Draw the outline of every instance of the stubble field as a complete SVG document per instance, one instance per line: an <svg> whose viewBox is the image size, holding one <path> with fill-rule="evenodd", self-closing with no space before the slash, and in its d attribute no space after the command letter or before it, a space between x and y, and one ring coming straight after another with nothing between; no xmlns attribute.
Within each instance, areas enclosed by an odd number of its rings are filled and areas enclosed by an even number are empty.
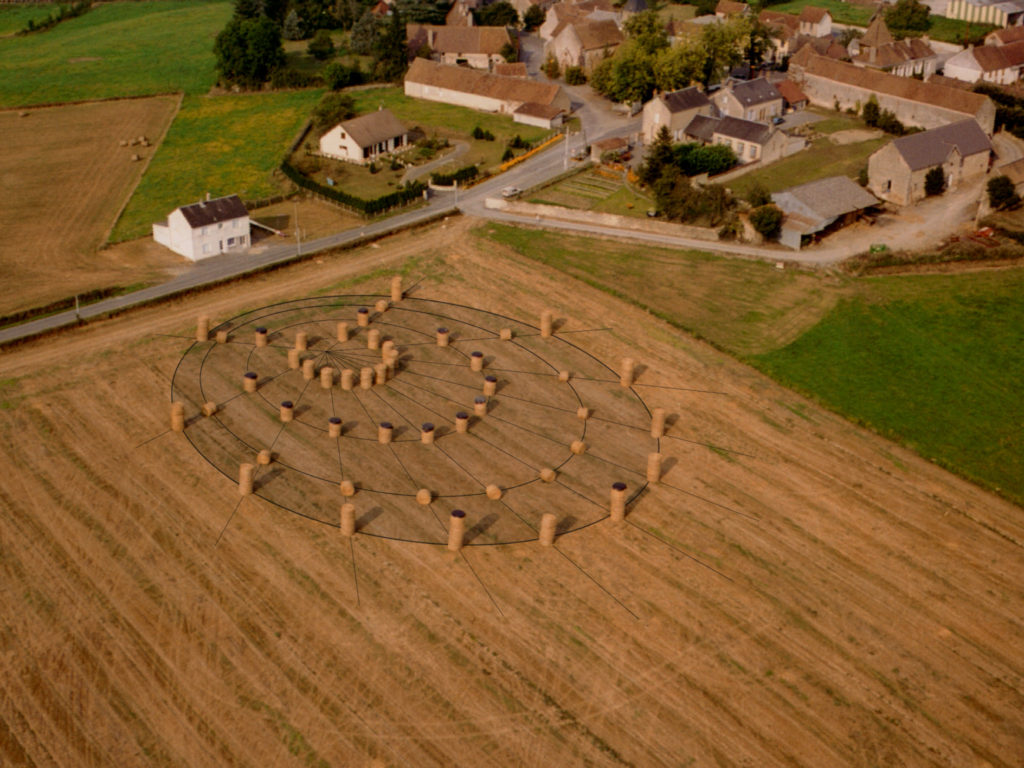
<svg viewBox="0 0 1024 768"><path fill-rule="evenodd" d="M1019 509L804 401L761 375L639 311L494 244L482 249L463 219L451 222L164 306L146 309L0 355L0 561L4 587L0 592L0 759L14 765L567 765L1012 766L1024 749L1023 530ZM645 490L621 525L605 520L560 537L550 550L528 543L447 549L358 534L349 542L333 526L304 519L251 496L239 501L236 487L167 426L170 381L200 312L223 320L247 310L304 296L386 292L388 276L401 269L417 298L457 302L535 322L542 308L554 308L572 342L611 365L628 353L644 365L636 388L648 405L670 411L664 482ZM588 452L594 463L609 455L598 440Z"/></svg>
<svg viewBox="0 0 1024 768"><path fill-rule="evenodd" d="M115 254L99 251L119 212L142 175L146 162L175 114L179 99L171 96L80 104L36 109L0 111L0 133L4 136L5 150L0 157L0 176L4 181L5 200L0 209L0 279L7 289L0 293L0 315L19 309L37 306L93 289L137 283L151 278L163 268L181 262L174 254L158 255L142 261L124 261ZM146 137L152 146L120 146L120 141ZM132 162L131 155L140 154L145 160Z"/></svg>

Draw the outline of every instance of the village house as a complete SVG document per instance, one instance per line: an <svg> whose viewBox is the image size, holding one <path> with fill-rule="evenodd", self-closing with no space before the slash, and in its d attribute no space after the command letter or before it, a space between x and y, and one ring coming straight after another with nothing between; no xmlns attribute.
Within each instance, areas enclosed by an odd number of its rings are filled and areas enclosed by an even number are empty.
<svg viewBox="0 0 1024 768"><path fill-rule="evenodd" d="M994 30L984 37L984 44L992 46L1006 45L1013 42L1024 41L1024 25Z"/></svg>
<svg viewBox="0 0 1024 768"><path fill-rule="evenodd" d="M211 199L180 207L171 212L166 220L152 225L153 238L156 242L189 259L195 261L226 252L246 248L251 244L249 215L245 206L237 195L230 195L221 198Z"/></svg>
<svg viewBox="0 0 1024 768"><path fill-rule="evenodd" d="M746 2L737 2L734 0L718 0L715 10L715 16L722 20L725 20L735 16L747 15L751 13L751 8Z"/></svg>
<svg viewBox="0 0 1024 768"><path fill-rule="evenodd" d="M880 13L872 21L864 35L858 40L851 41L850 52L853 63L860 66L883 70L902 77L910 77L920 75L926 78L937 70L938 56L928 43L928 38L907 38L899 42L893 38Z"/></svg>
<svg viewBox="0 0 1024 768"><path fill-rule="evenodd" d="M503 27L458 26L454 27L410 23L406 25L407 42L408 49L415 53L425 47L430 50L433 59L445 64L464 65L478 69L490 71L495 65L506 62L501 51L507 46L511 46L512 41L507 29Z"/></svg>
<svg viewBox="0 0 1024 768"><path fill-rule="evenodd" d="M766 78L758 78L753 80L741 81L731 81L712 95L711 99L720 114L760 122L769 122L772 118L781 116L783 111L783 99L777 89Z"/></svg>
<svg viewBox="0 0 1024 768"><path fill-rule="evenodd" d="M499 75L525 78L529 77L527 68L525 62L514 62L510 63L502 63L496 64L492 70L494 74Z"/></svg>
<svg viewBox="0 0 1024 768"><path fill-rule="evenodd" d="M562 2L557 2L547 8L545 20L536 32L543 41L549 41L562 31L564 25L581 21L597 21L610 20L617 23L621 20L622 14L621 10L616 8L609 0L587 0L575 3L562 0Z"/></svg>
<svg viewBox="0 0 1024 768"><path fill-rule="evenodd" d="M387 109L380 109L337 124L321 137L319 143L320 154L328 157L358 164L367 164L384 155L409 144L407 130L399 120Z"/></svg>
<svg viewBox="0 0 1024 768"><path fill-rule="evenodd" d="M973 118L958 122L896 139L873 153L868 159L868 188L881 199L900 205L910 205L925 197L925 175L933 168L942 167L947 189L955 188L964 181L984 175L988 171L991 146L989 138Z"/></svg>
<svg viewBox="0 0 1024 768"><path fill-rule="evenodd" d="M812 37L823 37L831 35L832 29L832 16L826 9L813 6L804 6L798 17L799 25L799 33Z"/></svg>
<svg viewBox="0 0 1024 768"><path fill-rule="evenodd" d="M769 30L772 47L772 60L779 60L790 55L798 49L792 45L800 33L800 20L796 15L763 9L758 15L758 21Z"/></svg>
<svg viewBox="0 0 1024 768"><path fill-rule="evenodd" d="M719 118L702 115L696 115L683 135L688 141L697 141L706 145L715 144L724 144L733 150L740 164L746 164L756 162L771 163L785 156L791 140L787 135L765 124L728 116Z"/></svg>
<svg viewBox="0 0 1024 768"><path fill-rule="evenodd" d="M711 102L697 86L690 87L667 93L657 93L644 105L642 113L642 135L645 143L652 143L662 127L667 127L674 142L682 141L687 127L696 115L711 115Z"/></svg>
<svg viewBox="0 0 1024 768"><path fill-rule="evenodd" d="M896 76L815 55L809 55L800 61L790 60L790 77L810 99L811 104L827 108L848 109L859 109L874 95L880 107L892 112L907 127L934 128L972 116L987 134L994 132L995 106L989 98L981 94L915 79Z"/></svg>
<svg viewBox="0 0 1024 768"><path fill-rule="evenodd" d="M552 56L562 68L573 66L582 67L587 74L607 55L612 55L625 38L617 24L611 20L581 20L564 24L545 45L545 58Z"/></svg>
<svg viewBox="0 0 1024 768"><path fill-rule="evenodd" d="M844 176L833 176L792 187L772 194L772 202L785 214L779 239L780 243L796 250L801 248L804 238L820 238L854 222L863 211L877 205L879 201L852 180Z"/></svg>
<svg viewBox="0 0 1024 768"><path fill-rule="evenodd" d="M550 129L562 126L564 119L564 110L556 106L539 104L535 102L525 102L513 110L512 114L514 122Z"/></svg>
<svg viewBox="0 0 1024 768"><path fill-rule="evenodd" d="M445 26L474 26L474 21L472 12L477 6L476 0L455 0L448 12L445 18Z"/></svg>
<svg viewBox="0 0 1024 768"><path fill-rule="evenodd" d="M1003 85L1013 84L1019 80L1024 63L1024 40L1000 45L972 46L956 54L947 60L943 69L943 75L971 83L982 81Z"/></svg>
<svg viewBox="0 0 1024 768"><path fill-rule="evenodd" d="M808 102L808 96L801 91L797 85L787 78L775 85L783 99L783 106L785 111L799 111L806 107Z"/></svg>
<svg viewBox="0 0 1024 768"><path fill-rule="evenodd" d="M571 107L569 97L558 84L544 83L522 78L497 75L466 68L441 64L417 57L411 64L404 81L404 91L407 96L463 106L483 111L512 114L523 105L531 103L568 113Z"/></svg>
<svg viewBox="0 0 1024 768"><path fill-rule="evenodd" d="M1019 26L1024 22L1024 0L949 0L944 14L947 18L958 19L974 23L991 24L998 27Z"/></svg>

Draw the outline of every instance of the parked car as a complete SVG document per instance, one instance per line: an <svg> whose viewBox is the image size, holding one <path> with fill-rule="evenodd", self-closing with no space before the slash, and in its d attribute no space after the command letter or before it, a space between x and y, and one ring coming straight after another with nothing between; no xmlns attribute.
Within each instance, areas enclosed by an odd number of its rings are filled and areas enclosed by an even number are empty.
<svg viewBox="0 0 1024 768"><path fill-rule="evenodd" d="M506 199L518 197L523 191L517 187L513 186L502 188L501 192L501 196Z"/></svg>

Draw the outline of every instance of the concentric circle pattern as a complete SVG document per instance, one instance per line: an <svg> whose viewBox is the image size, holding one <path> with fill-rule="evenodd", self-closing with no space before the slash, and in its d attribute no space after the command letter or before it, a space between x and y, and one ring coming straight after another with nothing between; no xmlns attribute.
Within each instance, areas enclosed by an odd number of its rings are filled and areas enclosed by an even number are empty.
<svg viewBox="0 0 1024 768"><path fill-rule="evenodd" d="M444 543L452 510L466 511L467 546L536 540L540 517L547 511L556 514L562 534L606 518L612 483L625 482L630 500L643 490L647 455L658 450L658 441L650 436L650 411L633 388L620 384L618 373L557 332L545 339L534 326L490 312L434 300L407 297L379 310L380 295L349 295L297 300L246 312L212 329L211 341L194 343L182 357L172 381L172 400L186 403L188 440L213 466L235 481L242 463L254 462L261 449L272 451L272 463L256 467L255 494L303 517L338 526L340 505L348 500L356 506L359 533L417 542ZM396 351L391 372L380 378L390 347ZM349 499L341 494L342 481L350 481L356 492ZM203 403L216 403L214 416L200 416ZM369 325L359 326L357 316L361 308L368 309ZM338 323L347 323L348 339L339 341ZM556 470L551 483L539 478L543 469ZM343 387L343 371L351 371L352 387ZM456 426L460 412L469 428L461 433ZM216 343L216 331L227 331L227 343ZM265 346L256 342L265 328Z"/></svg>

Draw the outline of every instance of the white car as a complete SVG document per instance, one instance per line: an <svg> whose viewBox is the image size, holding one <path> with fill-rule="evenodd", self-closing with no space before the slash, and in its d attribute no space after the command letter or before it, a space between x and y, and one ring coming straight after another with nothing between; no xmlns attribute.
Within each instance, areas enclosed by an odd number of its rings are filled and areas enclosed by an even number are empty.
<svg viewBox="0 0 1024 768"><path fill-rule="evenodd" d="M514 186L510 186L502 189L501 192L501 196L504 198L513 198L518 196L521 194L522 190Z"/></svg>

